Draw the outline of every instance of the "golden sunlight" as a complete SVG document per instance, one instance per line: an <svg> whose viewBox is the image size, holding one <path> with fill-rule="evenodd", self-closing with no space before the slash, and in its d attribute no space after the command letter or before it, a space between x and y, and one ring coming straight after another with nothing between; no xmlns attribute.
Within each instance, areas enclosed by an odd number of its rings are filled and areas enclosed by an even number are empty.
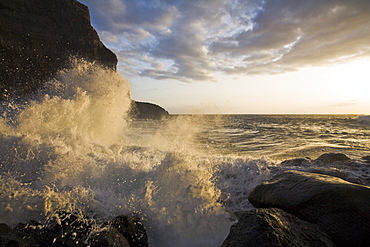
<svg viewBox="0 0 370 247"><path fill-rule="evenodd" d="M350 98L354 100L367 99L369 96L370 89L369 78L370 70L369 72L370 64L370 59L366 59L368 60L364 60L353 62L348 64L336 66L331 70L333 74L334 83L338 86L333 90L338 94L345 98Z"/></svg>

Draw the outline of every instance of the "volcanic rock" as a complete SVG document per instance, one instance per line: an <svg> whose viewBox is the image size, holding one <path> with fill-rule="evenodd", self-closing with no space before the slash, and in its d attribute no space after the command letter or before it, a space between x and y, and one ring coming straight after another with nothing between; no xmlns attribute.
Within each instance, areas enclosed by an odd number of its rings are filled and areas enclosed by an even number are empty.
<svg viewBox="0 0 370 247"><path fill-rule="evenodd" d="M286 171L274 177L269 181L257 186L250 194L248 200L256 207L276 207L294 215L303 220L319 225L332 239L333 243L337 246L368 246L370 242L370 187L348 182L336 177L319 174L294 171Z"/></svg>

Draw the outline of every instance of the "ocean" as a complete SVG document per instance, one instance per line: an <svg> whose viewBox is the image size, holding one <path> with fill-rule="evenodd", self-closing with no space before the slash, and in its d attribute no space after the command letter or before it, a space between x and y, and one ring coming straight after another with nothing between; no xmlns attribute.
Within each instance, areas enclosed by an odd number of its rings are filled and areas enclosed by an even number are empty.
<svg viewBox="0 0 370 247"><path fill-rule="evenodd" d="M174 115L162 120L133 120L127 116L130 100L129 84L115 72L107 71L90 63L78 61L71 70L61 71L55 80L50 81L41 91L26 100L4 102L1 108L2 114L0 121L0 223L14 224L35 220L43 223L57 216L57 211L70 211L95 220L97 231L103 222L122 214L136 213L142 218L149 237L149 246L220 246L228 234L231 225L237 221L233 213L254 208L247 200L250 191L256 186L279 172L291 169L336 175L350 181L370 185L370 164L362 157L370 156L370 122L368 116L342 115ZM314 161L323 153L342 153L351 158L353 162L337 162L326 164ZM282 161L305 158L291 162Z"/></svg>

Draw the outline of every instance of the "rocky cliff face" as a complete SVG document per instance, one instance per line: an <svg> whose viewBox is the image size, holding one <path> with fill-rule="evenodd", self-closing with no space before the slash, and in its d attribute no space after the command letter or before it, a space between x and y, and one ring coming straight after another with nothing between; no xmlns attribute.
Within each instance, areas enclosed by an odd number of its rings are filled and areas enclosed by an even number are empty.
<svg viewBox="0 0 370 247"><path fill-rule="evenodd" d="M71 55L76 57L94 61L109 68L115 69L117 62L115 54L105 47L100 40L96 32L91 25L89 12L86 6L74 0L0 0L0 100L4 100L8 97L19 97L30 93L38 89L44 81L55 75L57 71L68 66Z"/></svg>
<svg viewBox="0 0 370 247"><path fill-rule="evenodd" d="M75 0L0 0L0 102L9 98L15 99L29 94L39 89L43 83L54 76L61 69L69 67L71 57L80 58L97 63L105 67L116 70L117 56L104 46L90 22L90 15L87 7ZM141 118L160 118L169 113L155 104L133 102L132 112L134 117Z"/></svg>

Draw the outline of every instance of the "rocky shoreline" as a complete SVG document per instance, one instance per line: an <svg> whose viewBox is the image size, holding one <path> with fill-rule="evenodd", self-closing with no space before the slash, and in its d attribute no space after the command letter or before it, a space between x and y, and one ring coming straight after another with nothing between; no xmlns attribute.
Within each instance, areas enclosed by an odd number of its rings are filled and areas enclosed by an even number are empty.
<svg viewBox="0 0 370 247"><path fill-rule="evenodd" d="M287 170L277 174L269 180L255 187L249 195L248 199L256 209L248 211L235 213L238 222L231 227L230 232L221 247L233 247L250 246L257 247L280 246L319 247L326 246L349 247L353 246L366 247L370 241L370 187L347 181L337 177L313 172L305 172L294 170ZM75 212L57 212L44 224L34 221L20 223L12 227L0 222L0 246L98 246L145 247L149 246L146 230L138 214L116 216L108 222L98 222ZM343 154L335 154L329 153L321 156L313 162L327 162L322 164L350 162L355 162ZM282 162L295 164L306 159L295 159Z"/></svg>
<svg viewBox="0 0 370 247"><path fill-rule="evenodd" d="M293 170L287 170L276 175L269 180L255 187L249 195L248 200L258 209L250 211L237 213L238 223L232 226L229 235L221 247L254 246L258 247L273 246L326 246L349 247L353 246L362 247L369 246L370 240L370 187L360 184L347 181L337 177L314 172L305 172ZM343 154L330 153L322 155L312 162L319 162L323 165L357 164ZM285 165L300 165L308 160L303 158L284 161Z"/></svg>
<svg viewBox="0 0 370 247"><path fill-rule="evenodd" d="M53 219L44 224L35 221L31 221L26 223L20 223L12 228L4 223L0 223L0 246L51 246L85 246L96 247L100 246L137 247L144 247L148 246L148 239L146 231L139 217L135 214L127 216L124 215L116 217L110 221L98 224L92 219L82 217L76 213L66 212L58 212Z"/></svg>
<svg viewBox="0 0 370 247"><path fill-rule="evenodd" d="M232 226L229 234L222 246L254 246L370 246L370 188L360 179L349 179L344 173L331 171L324 175L322 171L301 172L294 171L294 167L309 166L312 162L305 158L283 161L284 166L293 168L276 175L270 180L256 187L249 195L249 200L258 209L237 213L238 223ZM74 0L37 0L30 2L18 0L0 0L0 51L0 101L27 96L43 87L42 83L52 77L59 70L65 67L72 54L98 63L115 71L117 62L117 57L101 43L96 32L91 26L87 7ZM77 212L54 212L54 217L43 223L34 221L24 222L11 226L0 221L0 246L120 246L131 247L148 246L148 238L139 214L116 216L108 222L98 222ZM140 119L158 119L169 114L163 109L153 104L136 102L131 114ZM313 162L319 163L323 166L347 164L353 162L343 154L324 154ZM370 155L363 159L369 164Z"/></svg>

